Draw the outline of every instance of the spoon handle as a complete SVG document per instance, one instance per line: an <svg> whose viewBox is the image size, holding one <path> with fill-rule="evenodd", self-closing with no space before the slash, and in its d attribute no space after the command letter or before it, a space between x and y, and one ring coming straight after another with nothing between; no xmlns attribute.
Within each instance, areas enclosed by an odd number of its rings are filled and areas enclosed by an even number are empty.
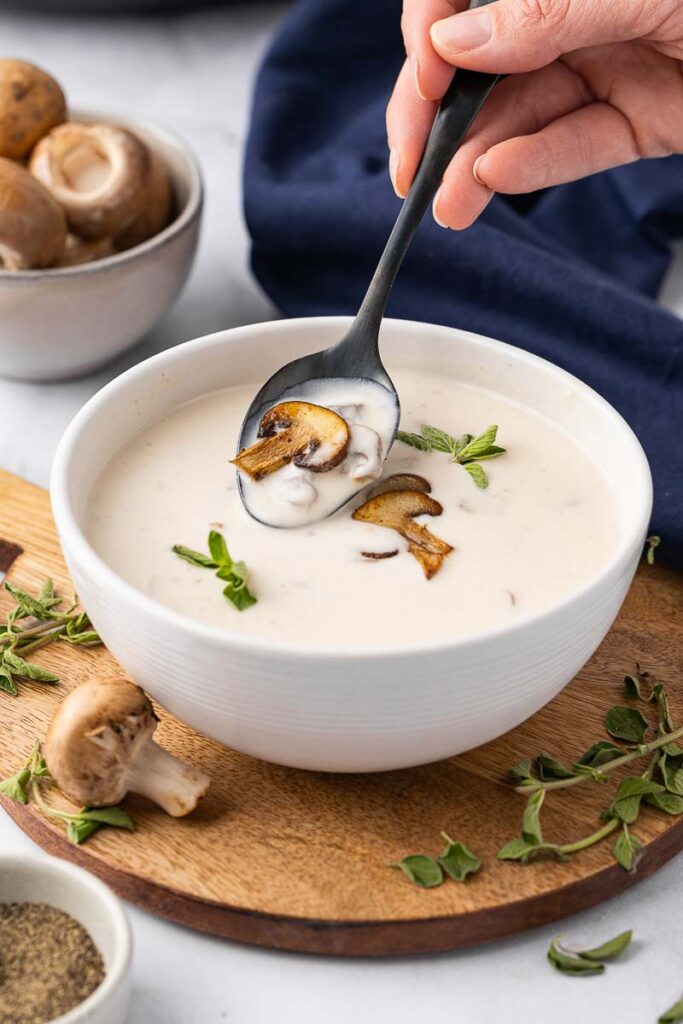
<svg viewBox="0 0 683 1024"><path fill-rule="evenodd" d="M369 341L369 332L377 336L391 288L409 245L423 216L431 204L440 185L445 171L500 76L463 69L458 69L442 101L427 141L418 171L389 238L354 324L349 341L356 335L363 339L365 346ZM473 0L469 9L484 6L493 0Z"/></svg>

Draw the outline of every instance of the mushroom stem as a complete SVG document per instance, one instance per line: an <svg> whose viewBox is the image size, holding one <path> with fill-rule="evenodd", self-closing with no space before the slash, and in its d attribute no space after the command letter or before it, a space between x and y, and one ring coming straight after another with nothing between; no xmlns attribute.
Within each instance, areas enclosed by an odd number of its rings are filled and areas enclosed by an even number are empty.
<svg viewBox="0 0 683 1024"><path fill-rule="evenodd" d="M124 781L126 789L146 796L159 805L165 812L174 817L183 817L195 808L199 800L207 791L210 781L208 776L187 764L158 745L151 737L144 744L136 754L133 762L126 771Z"/></svg>

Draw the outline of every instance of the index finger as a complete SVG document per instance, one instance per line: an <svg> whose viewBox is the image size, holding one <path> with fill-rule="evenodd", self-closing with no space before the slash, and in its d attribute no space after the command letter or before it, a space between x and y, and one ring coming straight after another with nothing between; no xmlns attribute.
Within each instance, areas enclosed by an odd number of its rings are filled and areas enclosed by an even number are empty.
<svg viewBox="0 0 683 1024"><path fill-rule="evenodd" d="M467 9L469 0L404 0L401 25L407 57L412 67L414 82L419 95L424 99L437 100L442 98L453 76L454 68L436 52L430 34L432 24Z"/></svg>

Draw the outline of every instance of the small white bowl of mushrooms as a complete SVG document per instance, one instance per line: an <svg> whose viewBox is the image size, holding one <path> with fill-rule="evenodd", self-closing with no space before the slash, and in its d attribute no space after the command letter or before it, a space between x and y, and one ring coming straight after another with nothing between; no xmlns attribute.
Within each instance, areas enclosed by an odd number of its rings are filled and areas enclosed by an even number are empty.
<svg viewBox="0 0 683 1024"><path fill-rule="evenodd" d="M202 183L197 161L188 146L169 132L142 119L99 114L69 113L61 87L48 73L24 61L0 58L0 375L31 380L55 380L81 375L112 359L140 340L178 297L191 268L198 239L202 205Z"/></svg>

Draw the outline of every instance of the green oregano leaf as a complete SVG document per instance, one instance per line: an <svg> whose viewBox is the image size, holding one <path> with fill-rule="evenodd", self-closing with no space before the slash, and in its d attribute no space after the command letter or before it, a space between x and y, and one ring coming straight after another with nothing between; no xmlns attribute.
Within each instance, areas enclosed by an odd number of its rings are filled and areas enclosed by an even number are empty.
<svg viewBox="0 0 683 1024"><path fill-rule="evenodd" d="M612 852L616 860L626 871L631 872L635 870L638 864L644 855L645 849L638 839L630 833L625 823L623 829L613 846Z"/></svg>
<svg viewBox="0 0 683 1024"><path fill-rule="evenodd" d="M505 453L505 449L499 447L494 445L496 438L498 429L497 425L490 425L483 433L469 441L458 453L458 460L463 464L468 461L473 461L485 457L492 457L496 455Z"/></svg>
<svg viewBox="0 0 683 1024"><path fill-rule="evenodd" d="M21 612L26 616L31 616L41 620L50 619L53 614L50 608L10 581L5 579L4 587L14 599Z"/></svg>
<svg viewBox="0 0 683 1024"><path fill-rule="evenodd" d="M509 769L508 774L510 778L525 785L530 784L537 784L537 780L533 773L533 761L529 757L518 762Z"/></svg>
<svg viewBox="0 0 683 1024"><path fill-rule="evenodd" d="M24 804L28 804L28 788L31 778L31 771L27 768L22 768L20 771L0 782L0 792L14 801Z"/></svg>
<svg viewBox="0 0 683 1024"><path fill-rule="evenodd" d="M658 1019L658 1024L679 1024L679 1022L683 1021L683 998L682 998L661 1015Z"/></svg>
<svg viewBox="0 0 683 1024"><path fill-rule="evenodd" d="M93 630L87 630L82 632L64 636L60 638L75 646L80 646L84 645L97 644L101 643L101 639L98 633Z"/></svg>
<svg viewBox="0 0 683 1024"><path fill-rule="evenodd" d="M650 805L661 811L671 815L678 815L683 813L683 796L667 792L659 792L661 793L648 794L643 798L645 803Z"/></svg>
<svg viewBox="0 0 683 1024"><path fill-rule="evenodd" d="M426 453L430 453L435 449L430 441L418 434L398 430L396 436L397 440L416 449Z"/></svg>
<svg viewBox="0 0 683 1024"><path fill-rule="evenodd" d="M649 727L649 723L638 709L626 706L615 706L608 711L606 718L606 730L614 738L621 739L631 743L638 744L642 743Z"/></svg>
<svg viewBox="0 0 683 1024"><path fill-rule="evenodd" d="M432 888L441 885L443 881L443 871L441 865L432 857L425 855L410 855L391 866L400 869L412 883L422 888Z"/></svg>
<svg viewBox="0 0 683 1024"><path fill-rule="evenodd" d="M224 536L215 530L211 530L208 537L209 556L180 545L174 545L172 549L174 553L184 560L195 566L216 570L216 576L226 584L222 595L240 611L245 610L257 603L257 599L250 591L247 584L248 578L248 571L244 561L232 561Z"/></svg>
<svg viewBox="0 0 683 1024"><path fill-rule="evenodd" d="M591 960L601 962L607 960L615 959L621 955L630 944L632 940L632 930L628 930L621 933L612 939L592 949L580 951L581 957Z"/></svg>
<svg viewBox="0 0 683 1024"><path fill-rule="evenodd" d="M18 695L18 690L13 680L12 674L8 668L2 664L0 664L0 690L14 696Z"/></svg>
<svg viewBox="0 0 683 1024"><path fill-rule="evenodd" d="M664 787L650 780L639 777L629 777L622 780L619 784L615 798L610 808L610 813L626 824L631 824L636 821L640 810L640 804L643 797L647 795L658 794L664 792Z"/></svg>
<svg viewBox="0 0 683 1024"><path fill-rule="evenodd" d="M681 796L683 796L683 756L671 756L663 753L659 760L658 764L665 787L671 793Z"/></svg>
<svg viewBox="0 0 683 1024"><path fill-rule="evenodd" d="M588 748L580 758L573 766L575 770L580 767L591 768L598 768L622 755L624 751L608 741L599 741Z"/></svg>
<svg viewBox="0 0 683 1024"><path fill-rule="evenodd" d="M82 843L101 827L98 822L85 819L78 817L74 817L74 820L67 820L67 838L73 843L78 845Z"/></svg>
<svg viewBox="0 0 683 1024"><path fill-rule="evenodd" d="M11 650L7 650L4 654L2 661L3 665L9 669L12 673L26 679L42 682L53 683L59 681L59 677L53 673L33 663L26 661Z"/></svg>
<svg viewBox="0 0 683 1024"><path fill-rule="evenodd" d="M421 429L422 436L431 446L435 450L444 453L449 453L455 456L466 441L462 442L452 435L438 428L425 425L423 425Z"/></svg>
<svg viewBox="0 0 683 1024"><path fill-rule="evenodd" d="M542 832L540 820L540 813L545 797L545 790L538 790L529 797L524 811L522 825L522 838L533 845L538 845L542 843Z"/></svg>
<svg viewBox="0 0 683 1024"><path fill-rule="evenodd" d="M499 851L497 855L498 859L503 860L510 860L524 862L534 850L538 848L539 843L530 842L522 837L515 837L504 845Z"/></svg>
<svg viewBox="0 0 683 1024"><path fill-rule="evenodd" d="M565 952L558 944L558 939L554 939L547 952L547 959L554 968L562 973L575 976L586 975L591 975L603 973L605 969L603 964L583 957L579 954Z"/></svg>
<svg viewBox="0 0 683 1024"><path fill-rule="evenodd" d="M542 753L537 757L537 762L539 769L539 773L542 780L565 779L572 778L576 773L562 762L546 753Z"/></svg>
<svg viewBox="0 0 683 1024"><path fill-rule="evenodd" d="M481 861L468 848L464 843L452 839L445 833L441 834L447 845L438 857L438 862L446 873L453 879L457 881L464 881L468 875L478 872L481 866Z"/></svg>
<svg viewBox="0 0 683 1024"><path fill-rule="evenodd" d="M178 544L179 545L173 545L172 550L177 556L193 565L204 568L218 568L217 563L209 556L202 553Z"/></svg>
<svg viewBox="0 0 683 1024"><path fill-rule="evenodd" d="M211 556L218 565L230 567L232 562L225 539L221 533L214 529L209 532L208 539L208 545Z"/></svg>
<svg viewBox="0 0 683 1024"><path fill-rule="evenodd" d="M470 434L464 434L458 438L436 427L423 424L419 434L398 431L396 436L399 441L426 453L436 451L451 455L452 461L463 466L478 488L485 489L488 485L487 474L479 462L483 460L497 457L505 453L506 449L494 444L498 429L496 425L489 426L483 433L476 437Z"/></svg>
<svg viewBox="0 0 683 1024"><path fill-rule="evenodd" d="M85 808L80 811L78 816L83 820L95 822L101 825L106 825L125 829L129 831L134 831L134 823L128 814L119 805L115 805L97 808Z"/></svg>
<svg viewBox="0 0 683 1024"><path fill-rule="evenodd" d="M478 488L485 489L488 487L488 478L484 469L477 462L465 463L464 468L473 480Z"/></svg>
<svg viewBox="0 0 683 1024"><path fill-rule="evenodd" d="M645 692L645 687L649 682L649 673L638 673L626 675L624 679L624 690L626 697L633 699L637 699L645 703L649 703L655 701L655 692L654 688L650 683L650 688L648 693Z"/></svg>
<svg viewBox="0 0 683 1024"><path fill-rule="evenodd" d="M632 940L632 931L628 930L597 947L587 950L574 950L565 948L560 942L560 936L553 940L547 954L549 962L560 972L576 976L602 973L604 969L604 961L612 960L618 958L630 944Z"/></svg>

